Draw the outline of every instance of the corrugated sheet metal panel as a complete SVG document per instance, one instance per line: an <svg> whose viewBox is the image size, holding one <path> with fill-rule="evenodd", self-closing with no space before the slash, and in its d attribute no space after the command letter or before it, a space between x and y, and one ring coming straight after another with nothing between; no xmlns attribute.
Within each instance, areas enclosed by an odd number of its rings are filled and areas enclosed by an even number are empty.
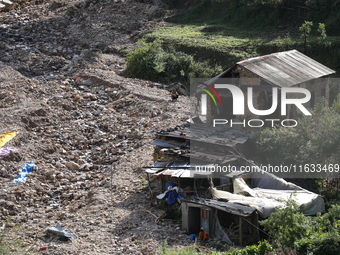
<svg viewBox="0 0 340 255"><path fill-rule="evenodd" d="M171 162L160 162L156 161L153 166L156 168L150 168L145 170L146 173L154 174L163 170L167 167L173 163Z"/></svg>
<svg viewBox="0 0 340 255"><path fill-rule="evenodd" d="M247 206L236 204L210 199L208 199L204 201L195 200L187 199L182 199L182 203L189 203L200 204L203 206L207 206L221 210L222 210L234 215L242 216L246 217L252 214L255 210L256 209Z"/></svg>
<svg viewBox="0 0 340 255"><path fill-rule="evenodd" d="M162 147L177 149L184 148L189 148L189 146L183 143L178 143L171 141L164 140L158 139L157 139L151 144L154 145Z"/></svg>
<svg viewBox="0 0 340 255"><path fill-rule="evenodd" d="M198 177L201 174L198 172L194 169L183 169L185 170L180 170L175 174L171 175L171 177L190 178ZM232 172L220 173L218 174L219 178L223 178L221 177L228 178L235 178L245 174L245 172L239 171L234 171L236 172ZM209 176L214 174L210 172L201 172L202 175L203 174L208 177Z"/></svg>
<svg viewBox="0 0 340 255"><path fill-rule="evenodd" d="M186 169L182 169L180 170L179 170L175 172L170 176L172 177L178 178L186 171L188 171Z"/></svg>
<svg viewBox="0 0 340 255"><path fill-rule="evenodd" d="M216 128L212 128L211 126L204 124L190 124L190 127L186 127L185 129L181 130L177 130L166 132L156 132L155 135L163 137L169 137L176 138L187 139L191 141L208 143L213 144L219 144L223 146L233 147L238 144L244 144L248 139L248 135L238 130L234 129L226 131L222 128L220 129Z"/></svg>
<svg viewBox="0 0 340 255"><path fill-rule="evenodd" d="M237 64L274 85L277 85L283 87L288 87L308 81L314 79L333 74L335 73L335 71L310 58L296 50L292 50L290 51L275 53L238 62Z"/></svg>

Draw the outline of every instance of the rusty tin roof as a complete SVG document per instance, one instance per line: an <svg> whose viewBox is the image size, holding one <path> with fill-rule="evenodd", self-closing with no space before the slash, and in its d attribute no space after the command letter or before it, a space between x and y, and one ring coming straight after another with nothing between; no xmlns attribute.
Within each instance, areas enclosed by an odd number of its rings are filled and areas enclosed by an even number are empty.
<svg viewBox="0 0 340 255"><path fill-rule="evenodd" d="M251 58L239 62L236 64L260 77L272 84L282 87L288 87L321 77L333 74L336 72L296 50L289 50L291 51L280 52L258 57Z"/></svg>

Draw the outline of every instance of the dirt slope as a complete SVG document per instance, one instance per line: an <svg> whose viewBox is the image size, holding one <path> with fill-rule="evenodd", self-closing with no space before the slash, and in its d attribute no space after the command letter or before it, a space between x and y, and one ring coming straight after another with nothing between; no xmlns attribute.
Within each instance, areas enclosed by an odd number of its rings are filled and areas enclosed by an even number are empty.
<svg viewBox="0 0 340 255"><path fill-rule="evenodd" d="M149 193L142 190L141 178L145 177L142 167L153 163L152 133L158 130L182 124L189 117L189 99L181 96L178 102L169 102L169 94L160 84L142 80L127 78L119 75L125 67L125 59L116 54L106 46L134 47L134 36L161 23L148 21L148 17L161 10L153 5L134 2L114 1L17 1L13 11L0 13L0 31L0 132L17 131L19 135L5 145L19 149L21 155L8 157L0 161L0 212L2 221L9 215L25 229L27 250L36 250L40 247L48 247L42 254L156 254L160 243L167 235L170 246L189 245L188 236L183 234L178 226L169 221L154 223L159 212L149 206ZM58 225L79 238L64 243L44 235L45 229ZM33 174L29 175L26 183L8 184L18 176L22 166L32 160L37 166Z"/></svg>

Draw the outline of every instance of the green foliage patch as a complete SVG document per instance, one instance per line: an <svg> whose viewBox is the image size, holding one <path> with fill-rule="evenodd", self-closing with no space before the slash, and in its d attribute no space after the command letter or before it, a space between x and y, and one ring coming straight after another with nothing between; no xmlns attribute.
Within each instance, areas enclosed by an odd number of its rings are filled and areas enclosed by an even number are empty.
<svg viewBox="0 0 340 255"><path fill-rule="evenodd" d="M193 56L175 50L167 47L165 51L162 47L162 43L159 39L152 42L140 41L139 46L132 52L128 53L127 64L127 69L130 74L135 77L156 81L170 82L171 81L180 81L186 84L189 84L190 78L197 77L203 78L217 76L223 69L217 65L214 66L210 65L206 62L199 62L194 60Z"/></svg>
<svg viewBox="0 0 340 255"><path fill-rule="evenodd" d="M325 107L323 102L319 103L312 112L312 116L300 116L297 128L268 128L254 135L255 142L260 155L265 162L276 165L285 164L283 165L295 164L299 165L304 164L333 164L339 163L340 157L340 116L338 112L339 106L339 100L331 107Z"/></svg>

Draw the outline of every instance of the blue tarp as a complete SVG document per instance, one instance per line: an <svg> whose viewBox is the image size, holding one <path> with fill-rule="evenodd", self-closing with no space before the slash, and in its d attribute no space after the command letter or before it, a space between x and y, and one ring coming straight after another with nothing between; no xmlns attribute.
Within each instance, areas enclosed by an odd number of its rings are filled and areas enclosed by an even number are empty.
<svg viewBox="0 0 340 255"><path fill-rule="evenodd" d="M10 184L12 184L22 182L26 182L26 177L27 179L26 175L29 173L33 172L34 167L36 167L35 163L33 162L32 162L25 164L22 168L22 170L17 179L13 180Z"/></svg>

